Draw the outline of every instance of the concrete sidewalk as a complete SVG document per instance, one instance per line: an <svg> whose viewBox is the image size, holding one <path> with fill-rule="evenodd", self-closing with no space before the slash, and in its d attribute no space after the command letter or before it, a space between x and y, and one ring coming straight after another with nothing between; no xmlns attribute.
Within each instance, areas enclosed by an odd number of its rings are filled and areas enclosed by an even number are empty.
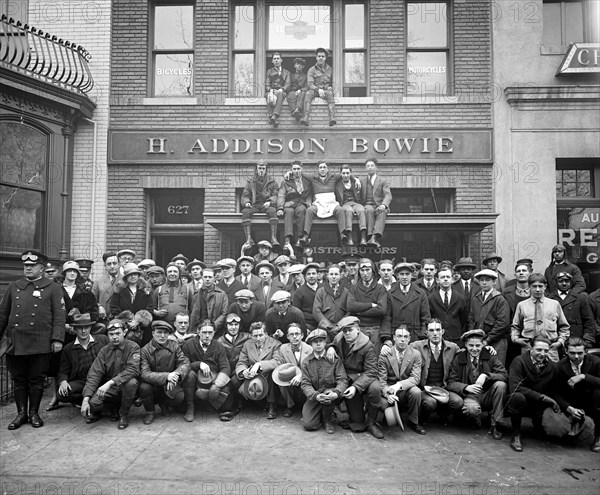
<svg viewBox="0 0 600 495"><path fill-rule="evenodd" d="M486 430L475 431L430 424L424 437L413 432L384 428L385 440L378 441L366 433L355 434L337 427L334 436L322 431L309 433L302 429L298 414L291 418L266 419L264 410L248 409L228 423L220 422L214 413L198 412L195 423L185 423L180 413L165 419L159 415L151 426L142 425L143 408L133 408L130 428L120 432L107 416L93 425L86 424L77 409L66 405L55 411L41 415L47 425L37 430L26 424L17 431L7 431L7 425L15 415L14 405L0 407L0 481L2 494L101 494L124 495L149 494L285 494L327 495L350 494L411 494L426 495L457 494L560 494L597 495L600 484L600 455L591 452L588 445L575 447L541 442L533 438L529 429L524 431L524 453L517 454L510 449L508 435L499 442L486 436Z"/></svg>

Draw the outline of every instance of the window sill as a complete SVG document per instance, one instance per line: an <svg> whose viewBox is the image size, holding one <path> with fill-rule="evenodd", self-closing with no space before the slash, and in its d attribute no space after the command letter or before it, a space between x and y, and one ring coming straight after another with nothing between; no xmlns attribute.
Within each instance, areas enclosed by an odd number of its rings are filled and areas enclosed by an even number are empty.
<svg viewBox="0 0 600 495"><path fill-rule="evenodd" d="M459 96L437 95L421 95L419 96L408 96L402 98L402 103L407 105L422 104L455 104L459 103Z"/></svg>
<svg viewBox="0 0 600 495"><path fill-rule="evenodd" d="M197 105L199 100L195 97L152 97L148 98L142 98L142 105L155 106L174 106Z"/></svg>
<svg viewBox="0 0 600 495"><path fill-rule="evenodd" d="M225 98L225 106L266 106L266 99L261 97L235 97L233 98ZM336 105L369 105L375 103L375 98L371 97L340 97L335 99ZM327 103L320 98L315 98L313 104L320 105L324 105Z"/></svg>
<svg viewBox="0 0 600 495"><path fill-rule="evenodd" d="M562 55L566 54L570 45L540 45L540 55Z"/></svg>

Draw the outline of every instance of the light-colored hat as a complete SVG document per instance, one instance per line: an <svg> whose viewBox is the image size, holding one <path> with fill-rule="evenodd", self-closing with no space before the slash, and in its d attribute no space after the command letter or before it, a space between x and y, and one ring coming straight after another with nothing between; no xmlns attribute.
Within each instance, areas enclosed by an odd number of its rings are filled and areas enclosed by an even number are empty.
<svg viewBox="0 0 600 495"><path fill-rule="evenodd" d="M425 385L424 388L425 392L435 399L439 404L445 404L449 402L449 392L441 387Z"/></svg>
<svg viewBox="0 0 600 495"><path fill-rule="evenodd" d="M249 380L244 381L243 389L245 394L249 399L257 401L262 399L267 396L268 390L268 383L266 378L263 375L259 374L253 378Z"/></svg>
<svg viewBox="0 0 600 495"><path fill-rule="evenodd" d="M289 267L287 271L288 274L293 275L303 273L305 266L304 264L294 264Z"/></svg>
<svg viewBox="0 0 600 495"><path fill-rule="evenodd" d="M306 264L302 270L302 274L305 274L308 269L313 268L318 271L319 269L319 264L315 262L311 262L307 264Z"/></svg>
<svg viewBox="0 0 600 495"><path fill-rule="evenodd" d="M123 271L123 279L126 280L126 279L129 275L134 274L142 275L142 273L139 269L137 265L134 263L128 263L124 266Z"/></svg>
<svg viewBox="0 0 600 495"><path fill-rule="evenodd" d="M388 426L399 426L404 432L404 427L398 408L398 404L399 403L395 402L385 409L384 413Z"/></svg>
<svg viewBox="0 0 600 495"><path fill-rule="evenodd" d="M80 272L80 267L78 263L74 261L68 261L63 264L62 271L64 272L68 270L76 270L79 274Z"/></svg>
<svg viewBox="0 0 600 495"><path fill-rule="evenodd" d="M255 298L255 294L251 291L248 289L241 289L234 294L235 299L253 299Z"/></svg>
<svg viewBox="0 0 600 495"><path fill-rule="evenodd" d="M273 247L271 243L269 241L265 240L262 240L257 243L258 248L259 247L262 246L267 247L270 249L274 248Z"/></svg>
<svg viewBox="0 0 600 495"><path fill-rule="evenodd" d="M276 266L278 266L283 263L290 263L291 261L288 255L280 255L274 260L273 264Z"/></svg>
<svg viewBox="0 0 600 495"><path fill-rule="evenodd" d="M409 270L412 274L413 273L415 269L414 264L406 262L400 262L399 264L398 262L394 268L394 273L396 273L403 269Z"/></svg>
<svg viewBox="0 0 600 495"><path fill-rule="evenodd" d="M466 342L469 338L474 337L479 337L483 339L487 336L484 330L480 329L473 329L463 333L461 336L461 341Z"/></svg>
<svg viewBox="0 0 600 495"><path fill-rule="evenodd" d="M498 277L498 273L493 270L487 268L481 270L474 275L474 278L478 278L484 276L485 276L489 277L493 279L497 279Z"/></svg>
<svg viewBox="0 0 600 495"><path fill-rule="evenodd" d="M138 267L140 268L145 267L149 268L156 265L155 261L151 259L145 259L138 263Z"/></svg>
<svg viewBox="0 0 600 495"><path fill-rule="evenodd" d="M290 381L297 375L301 373L301 369L297 366L291 363L283 363L275 368L273 371L272 376L273 381L278 385L286 387L290 385Z"/></svg>
<svg viewBox="0 0 600 495"><path fill-rule="evenodd" d="M217 266L219 266L223 268L234 268L234 270L237 266L237 261L231 258L226 258L219 261L218 260Z"/></svg>
<svg viewBox="0 0 600 495"><path fill-rule="evenodd" d="M271 302L274 303L283 301L287 300L291 300L291 295L288 291L280 290L274 293L271 297Z"/></svg>
<svg viewBox="0 0 600 495"><path fill-rule="evenodd" d="M311 331L308 335L306 339L306 343L310 344L313 340L322 338L327 339L328 334L325 330L318 328L316 329Z"/></svg>
<svg viewBox="0 0 600 495"><path fill-rule="evenodd" d="M275 271L275 268L270 262L266 260L261 260L255 267L255 272L258 273L261 267L267 267L274 275Z"/></svg>
<svg viewBox="0 0 600 495"><path fill-rule="evenodd" d="M117 256L119 259L122 255L126 254L130 254L134 259L136 256L136 252L130 249L123 249L117 252Z"/></svg>

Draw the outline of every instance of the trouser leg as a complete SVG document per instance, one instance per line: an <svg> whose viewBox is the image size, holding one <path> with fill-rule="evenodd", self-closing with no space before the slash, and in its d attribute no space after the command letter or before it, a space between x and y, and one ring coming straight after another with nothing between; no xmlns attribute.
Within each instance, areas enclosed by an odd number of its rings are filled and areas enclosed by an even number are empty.
<svg viewBox="0 0 600 495"><path fill-rule="evenodd" d="M319 429L321 425L322 404L315 400L307 400L304 405L302 409L302 421L303 427L308 431L314 431Z"/></svg>
<svg viewBox="0 0 600 495"><path fill-rule="evenodd" d="M507 389L507 383L498 381L493 383L483 396L481 402L482 408L485 410L492 410L491 424L494 425L498 422L502 422L503 418L504 403Z"/></svg>
<svg viewBox="0 0 600 495"><path fill-rule="evenodd" d="M304 232L308 235L310 235L312 228L313 221L317 211L317 207L315 206L311 206L306 209L305 221L304 226Z"/></svg>

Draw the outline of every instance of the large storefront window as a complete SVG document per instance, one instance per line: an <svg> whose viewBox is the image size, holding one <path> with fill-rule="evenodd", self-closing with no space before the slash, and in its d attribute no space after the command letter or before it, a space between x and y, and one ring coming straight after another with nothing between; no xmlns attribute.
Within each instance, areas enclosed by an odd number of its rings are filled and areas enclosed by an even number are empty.
<svg viewBox="0 0 600 495"><path fill-rule="evenodd" d="M18 122L0 122L0 203L0 228L1 236L0 251L8 253L17 253L30 248L44 249L43 242L43 225L47 175L47 159L48 137L33 127Z"/></svg>
<svg viewBox="0 0 600 495"><path fill-rule="evenodd" d="M406 79L407 83L406 92L407 96L436 95L451 95L449 80L450 71L449 67L450 39L449 7L447 2L407 2L406 7L407 30L406 49Z"/></svg>
<svg viewBox="0 0 600 495"><path fill-rule="evenodd" d="M337 95L354 97L367 96L366 2L346 2L342 0L306 5L267 4L265 0L257 0L257 3L235 4L232 10L233 49L232 54L233 76L233 95L240 97L252 97L263 96L265 72L271 65L271 60L273 52L280 52L284 60L283 67L294 72L293 59L300 56L307 61L306 72L315 62L315 48L322 47L331 51L327 63L334 69L334 89Z"/></svg>
<svg viewBox="0 0 600 495"><path fill-rule="evenodd" d="M155 5L153 10L153 31L152 72L153 96L189 96L193 95L194 47L194 9L192 5Z"/></svg>

